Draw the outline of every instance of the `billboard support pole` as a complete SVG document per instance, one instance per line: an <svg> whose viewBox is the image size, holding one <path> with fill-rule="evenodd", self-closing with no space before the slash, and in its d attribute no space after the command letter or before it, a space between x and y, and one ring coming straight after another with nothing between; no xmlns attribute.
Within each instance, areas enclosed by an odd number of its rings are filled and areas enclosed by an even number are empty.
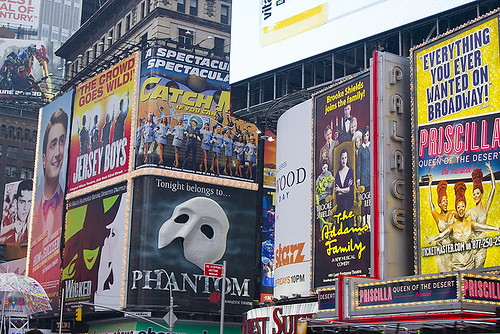
<svg viewBox="0 0 500 334"><path fill-rule="evenodd" d="M225 285L226 275L226 262L224 259L223 263L222 280L222 286L221 305L220 325L220 334L223 334L224 330L224 316L225 296L225 291L226 283Z"/></svg>
<svg viewBox="0 0 500 334"><path fill-rule="evenodd" d="M60 311L59 328L59 334L63 333L62 332L62 326L63 316L64 302L65 290L66 289L62 288L61 303Z"/></svg>
<svg viewBox="0 0 500 334"><path fill-rule="evenodd" d="M169 314L169 333L172 334L173 334L173 314L174 316L173 310L174 306L173 302L172 287L170 280L170 277L167 275L169 282L169 309L170 307Z"/></svg>

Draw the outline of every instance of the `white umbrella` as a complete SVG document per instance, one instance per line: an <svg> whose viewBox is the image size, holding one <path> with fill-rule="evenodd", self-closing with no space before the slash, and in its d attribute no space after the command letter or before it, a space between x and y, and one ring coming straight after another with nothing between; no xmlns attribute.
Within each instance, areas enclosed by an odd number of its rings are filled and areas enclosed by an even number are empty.
<svg viewBox="0 0 500 334"><path fill-rule="evenodd" d="M27 317L32 314L51 310L50 300L40 283L30 277L11 273L0 273L0 299L3 303L1 310L1 317L0 332L3 327L5 317Z"/></svg>

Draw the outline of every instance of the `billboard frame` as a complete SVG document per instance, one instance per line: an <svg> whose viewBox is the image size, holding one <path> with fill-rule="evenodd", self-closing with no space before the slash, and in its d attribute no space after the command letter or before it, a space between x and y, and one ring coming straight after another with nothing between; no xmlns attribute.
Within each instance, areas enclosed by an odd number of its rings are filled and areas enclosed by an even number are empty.
<svg viewBox="0 0 500 334"><path fill-rule="evenodd" d="M452 118L446 118L445 114L439 120L431 119L430 121L419 123L417 89L417 53L425 51L437 45L451 43L452 39L463 34L471 33L476 27L496 20L497 24L497 32L500 36L500 9L496 9L490 12L437 36L410 49L410 68L411 72L410 85L411 107L411 163L413 179L412 180L412 208L414 252L414 274L422 274L422 230L420 222L420 218L421 214L420 209L421 203L420 187L425 187L419 185L420 179L426 176L419 173L419 127L428 126L434 124L442 124L446 122L457 121L458 117ZM485 115L493 115L495 112L490 110L484 113L480 113L476 112L471 115L463 115L462 119L468 119ZM468 109L468 111L481 106L481 103ZM490 269L498 268L499 266L486 267ZM498 52L500 48L497 44L496 51ZM434 166L429 167L429 172ZM446 154L440 154L443 158ZM454 55L449 56L453 59ZM468 73L468 69L464 72ZM456 74L452 73L452 77Z"/></svg>

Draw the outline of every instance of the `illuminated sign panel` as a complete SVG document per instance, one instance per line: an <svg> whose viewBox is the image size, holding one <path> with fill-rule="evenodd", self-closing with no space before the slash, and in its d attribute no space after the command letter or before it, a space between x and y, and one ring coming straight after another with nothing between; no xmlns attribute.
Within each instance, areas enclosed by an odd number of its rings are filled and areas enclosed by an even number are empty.
<svg viewBox="0 0 500 334"><path fill-rule="evenodd" d="M257 75L363 39L462 5L472 2L471 0L452 0L440 1L428 0L415 2L410 0L363 0L357 1L339 0L283 1L255 1L237 0L232 3L231 38L231 83L235 83Z"/></svg>
<svg viewBox="0 0 500 334"><path fill-rule="evenodd" d="M69 193L118 176L128 172L131 143L131 125L132 115L135 109L135 87L138 58L137 54L123 60L111 68L90 79L76 88L75 97L75 106L72 124L69 169L68 189Z"/></svg>
<svg viewBox="0 0 500 334"><path fill-rule="evenodd" d="M314 288L333 284L339 275L371 275L372 242L371 205L371 136L372 127L370 121L370 75L363 74L315 96L314 171L314 219L313 223L314 237Z"/></svg>
<svg viewBox="0 0 500 334"><path fill-rule="evenodd" d="M500 101L494 97L500 95L500 80L498 74L500 69L498 20L496 16L472 24L439 38L432 43L413 50L414 134L414 159L416 195L416 222L419 232L417 239L419 250L417 257L422 274L498 266L500 259L500 227L498 223L500 212L496 190L500 161Z"/></svg>

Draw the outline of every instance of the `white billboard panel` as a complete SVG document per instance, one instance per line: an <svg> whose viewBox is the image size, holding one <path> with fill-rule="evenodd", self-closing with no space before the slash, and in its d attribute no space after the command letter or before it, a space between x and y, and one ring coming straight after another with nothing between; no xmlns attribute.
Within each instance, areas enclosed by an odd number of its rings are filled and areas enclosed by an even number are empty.
<svg viewBox="0 0 500 334"><path fill-rule="evenodd" d="M5 1L0 1L0 25L16 27L22 26L27 28L31 27L38 28L38 23L41 0L25 0L7 1L3 0Z"/></svg>
<svg viewBox="0 0 500 334"><path fill-rule="evenodd" d="M277 151L276 198L275 235L275 267L274 296L278 298L283 295L290 296L294 294L309 295L310 288L311 218L311 198L312 194L311 181L311 142L312 138L311 115L312 101L308 100L291 108L281 116L278 122Z"/></svg>
<svg viewBox="0 0 500 334"><path fill-rule="evenodd" d="M340 0L312 0L308 1L290 0L266 0L258 1L236 0L232 4L231 41L230 81L234 83L277 68L389 30L468 3L473 0L422 0L418 1L406 0L360 0L356 1Z"/></svg>

